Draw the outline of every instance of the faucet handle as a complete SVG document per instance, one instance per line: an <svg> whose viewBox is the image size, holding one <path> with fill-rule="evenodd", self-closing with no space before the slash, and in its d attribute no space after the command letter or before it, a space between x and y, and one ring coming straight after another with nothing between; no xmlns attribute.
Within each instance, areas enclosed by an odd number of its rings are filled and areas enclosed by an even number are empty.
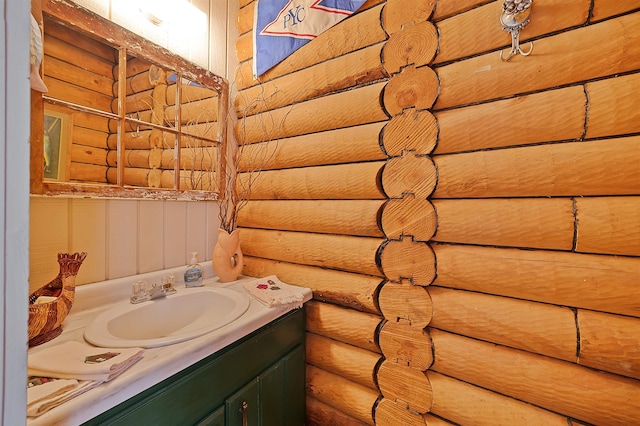
<svg viewBox="0 0 640 426"><path fill-rule="evenodd" d="M175 278L173 274L169 274L162 277L162 289L165 293L170 294L176 292L176 290L174 287L175 282Z"/></svg>
<svg viewBox="0 0 640 426"><path fill-rule="evenodd" d="M130 299L131 303L139 303L150 299L149 288L149 282L142 280L137 280L132 285L132 294Z"/></svg>

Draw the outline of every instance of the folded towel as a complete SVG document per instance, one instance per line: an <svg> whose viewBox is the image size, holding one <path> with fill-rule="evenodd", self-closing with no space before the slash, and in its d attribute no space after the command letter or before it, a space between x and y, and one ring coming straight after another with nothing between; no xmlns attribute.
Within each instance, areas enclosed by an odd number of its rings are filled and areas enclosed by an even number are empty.
<svg viewBox="0 0 640 426"><path fill-rule="evenodd" d="M271 308L272 307L282 306L292 308L301 308L303 304L303 300L304 296L301 287L286 284L281 281L274 275L251 281L243 284L244 290L266 306Z"/></svg>
<svg viewBox="0 0 640 426"><path fill-rule="evenodd" d="M66 379L108 381L119 375L142 358L144 350L140 348L112 349L95 347L76 341L70 341L43 349L28 356L28 376L36 376Z"/></svg>
<svg viewBox="0 0 640 426"><path fill-rule="evenodd" d="M61 379L38 377L30 377L28 382L27 393L27 417L36 417L65 402L103 383L102 381L79 381L71 379Z"/></svg>

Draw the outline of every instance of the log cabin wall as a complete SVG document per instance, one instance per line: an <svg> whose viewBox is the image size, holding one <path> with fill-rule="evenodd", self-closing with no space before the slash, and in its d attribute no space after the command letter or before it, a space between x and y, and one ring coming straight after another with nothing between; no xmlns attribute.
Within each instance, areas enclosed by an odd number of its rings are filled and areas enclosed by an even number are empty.
<svg viewBox="0 0 640 426"><path fill-rule="evenodd" d="M175 183L174 160L179 157L180 165L180 188L185 189L210 190L215 191L219 190L216 180L217 152L217 145L214 141L219 140L218 133L218 123L219 97L217 91L198 85L188 84L184 82L180 89L181 106L176 108L177 86L170 77L165 87L166 93L156 97L162 99L163 107L161 112L165 124L173 128L177 128L180 121L180 130L184 133L181 137L179 155L175 155L175 142L174 135L167 132L162 132L162 139L156 142L156 150L161 153L160 161L154 165L161 170L161 188L173 188Z"/></svg>
<svg viewBox="0 0 640 426"><path fill-rule="evenodd" d="M260 85L251 78L251 32L254 2L240 1L237 52L240 65L236 79L235 106L239 116L236 133L239 143L243 144L240 171L258 168L263 170L253 183L248 204L240 210L239 219L246 274L258 276L277 274L282 280L312 288L316 299L307 304L307 419L309 424L373 424L373 409L380 395L376 382L376 368L383 357L376 336L383 319L377 303L377 292L385 277L376 262L377 252L386 240L377 223L378 213L387 200L377 181L387 157L379 147L379 134L389 118L379 100L388 79L379 57L387 37L379 21L384 1L367 1L361 11L319 37L265 75ZM240 181L245 182L250 176L241 173Z"/></svg>
<svg viewBox="0 0 640 426"><path fill-rule="evenodd" d="M126 89L125 116L148 123L179 129L186 135L181 138L180 156L175 155L175 134L135 122L125 122L122 140L126 149L124 157L124 185L154 188L174 188L176 184L174 165L174 158L180 158L180 188L217 191L216 175L218 128L218 93L214 90L184 81L180 90L180 108L176 108L177 90L175 74L140 58L128 56L126 68ZM47 19L44 25L44 78L49 90L49 96L96 110L118 114L119 71L117 50L82 34L68 29L51 19ZM118 122L99 115L48 105L47 108L69 114L72 124L67 163L66 181L114 184L118 183Z"/></svg>
<svg viewBox="0 0 640 426"><path fill-rule="evenodd" d="M147 61L133 57L128 57L126 65L126 99L124 106L126 116L154 124L164 125L165 117L167 85L167 73L163 70ZM161 160L165 146L164 132L154 128L135 123L127 122L124 126L123 140L126 151L124 158L124 181L128 185L157 188L162 186L162 175ZM106 182L114 185L118 180L117 169L118 153L117 149L118 131L118 120L109 120L108 152ZM115 65L112 72L114 80L112 88L111 112L118 114L118 104L119 66ZM167 137L167 142L173 138Z"/></svg>
<svg viewBox="0 0 640 426"><path fill-rule="evenodd" d="M112 90L114 82L112 73L117 60L117 55L113 49L88 37L84 37L51 20L47 20L44 25L43 47L44 79L48 89L47 95L73 103L104 111L110 111L114 94ZM59 108L59 111L73 116L71 132L71 142L67 152L67 181L107 183L109 124L109 119L87 113L77 112Z"/></svg>
<svg viewBox="0 0 640 426"><path fill-rule="evenodd" d="M534 42L533 55L502 62L498 52L510 46L510 37L498 23L503 1L415 0L368 1L359 12L316 38L256 81L251 78L251 36L254 1L240 0L237 52L240 65L236 80L237 137L248 157L262 160L241 162L241 171L259 166L264 170L253 184L249 203L239 214L247 274L259 276L276 273L285 281L313 288L314 300L307 305L307 424L636 424L640 422L640 221L640 39L640 2L536 0L521 39Z"/></svg>

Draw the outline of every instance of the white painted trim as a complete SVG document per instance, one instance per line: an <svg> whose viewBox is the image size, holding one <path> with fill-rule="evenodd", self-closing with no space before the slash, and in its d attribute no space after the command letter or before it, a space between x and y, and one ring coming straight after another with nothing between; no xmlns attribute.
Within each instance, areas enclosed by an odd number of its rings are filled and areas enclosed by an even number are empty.
<svg viewBox="0 0 640 426"><path fill-rule="evenodd" d="M29 14L29 2L22 0L0 0L0 66L3 71L0 78L0 168L0 204L2 208L0 215L0 275L2 279L0 286L0 298L3 314L0 318L0 340L2 347L0 362L0 398L2 405L0 409L0 423L4 426L26 424L27 310L28 286L29 202L29 141L30 119L29 56L30 19Z"/></svg>

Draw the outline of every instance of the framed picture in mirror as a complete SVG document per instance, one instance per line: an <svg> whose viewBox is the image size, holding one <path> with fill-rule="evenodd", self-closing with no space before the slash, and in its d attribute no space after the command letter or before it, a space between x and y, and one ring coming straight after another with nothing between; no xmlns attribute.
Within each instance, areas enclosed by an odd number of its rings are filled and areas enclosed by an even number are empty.
<svg viewBox="0 0 640 426"><path fill-rule="evenodd" d="M63 181L68 181L68 175L67 152L70 145L72 124L70 115L53 108L47 107L44 112L44 178L48 180Z"/></svg>

